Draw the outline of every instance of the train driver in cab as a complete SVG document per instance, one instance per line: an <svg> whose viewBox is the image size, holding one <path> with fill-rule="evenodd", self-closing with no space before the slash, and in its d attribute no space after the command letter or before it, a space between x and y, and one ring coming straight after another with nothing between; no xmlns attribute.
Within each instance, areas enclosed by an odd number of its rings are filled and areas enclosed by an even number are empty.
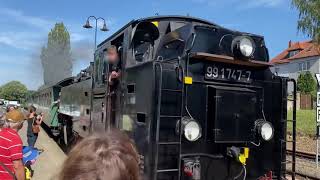
<svg viewBox="0 0 320 180"><path fill-rule="evenodd" d="M121 67L120 58L117 49L117 47L113 45L109 47L108 46L107 51L106 57L109 67L108 77L109 85L115 87L116 87L119 82L119 81L121 74Z"/></svg>

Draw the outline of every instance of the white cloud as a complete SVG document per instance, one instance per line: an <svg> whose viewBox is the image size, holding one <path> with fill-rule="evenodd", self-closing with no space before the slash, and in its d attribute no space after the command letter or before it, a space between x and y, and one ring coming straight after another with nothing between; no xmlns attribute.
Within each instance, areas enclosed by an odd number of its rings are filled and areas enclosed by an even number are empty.
<svg viewBox="0 0 320 180"><path fill-rule="evenodd" d="M80 41L87 39L88 39L88 36L82 33L72 32L70 34L70 38L71 42L75 42Z"/></svg>
<svg viewBox="0 0 320 180"><path fill-rule="evenodd" d="M41 35L41 34L34 32L0 32L0 44L12 47L19 49L27 50L31 50L35 48L40 47L44 42L44 34Z"/></svg>
<svg viewBox="0 0 320 180"><path fill-rule="evenodd" d="M13 56L11 55L5 54L1 54L0 57L0 64L3 65L21 66L25 66L30 62L28 58L29 57L18 55ZM1 72L2 71L5 69L1 68Z"/></svg>
<svg viewBox="0 0 320 180"><path fill-rule="evenodd" d="M41 47L44 42L44 38L52 25L54 24L53 21L44 18L28 15L21 11L16 9L0 7L0 20L5 21L7 27L4 27L0 33L0 45L3 45L19 49L26 50L31 50L37 47Z"/></svg>
<svg viewBox="0 0 320 180"><path fill-rule="evenodd" d="M75 60L87 60L88 62L92 60L93 58L94 50L93 52L94 47L93 43L92 43L88 41L80 41L72 44L72 58Z"/></svg>
<svg viewBox="0 0 320 180"><path fill-rule="evenodd" d="M41 85L43 81L42 76L42 70L40 62L38 56L31 56L29 55L25 56L21 55L3 54L3 52L0 56L0 65L1 63L0 70L0 85L1 85L8 82L8 81L17 80L23 83L27 86L28 89L36 89Z"/></svg>
<svg viewBox="0 0 320 180"><path fill-rule="evenodd" d="M10 23L11 26L16 27L12 30L9 30L0 32L0 45L2 44L8 46L25 50L32 49L36 47L42 46L45 42L45 38L47 34L57 21L41 17L32 16L27 14L22 11L16 9L0 7L0 19L6 19L10 20L6 23ZM82 28L83 24L75 23L70 23L64 22L68 30L69 30L71 43L75 43L86 40L91 42L92 38L92 33L89 33L89 31ZM113 27L116 23L116 19L111 17L106 20L106 24L108 28ZM34 29L25 30L20 32L18 27L24 27L25 24ZM103 27L103 21L99 19L98 24L99 29ZM95 25L93 20L90 20L92 26ZM102 36L99 33L98 38L98 42Z"/></svg>
<svg viewBox="0 0 320 180"><path fill-rule="evenodd" d="M1 70L0 73L0 86L10 81L17 80L21 82L26 85L28 89L33 90L39 89L38 88L39 86L43 84L42 76L37 75L35 76L29 72L32 72L32 70L19 69L15 68L13 69L9 69Z"/></svg>
<svg viewBox="0 0 320 180"><path fill-rule="evenodd" d="M37 17L24 14L23 12L15 9L7 8L0 8L0 14L3 16L7 16L7 18L10 18L16 21L16 22L20 22L31 26L47 30L53 23L53 22L48 20L44 18Z"/></svg>
<svg viewBox="0 0 320 180"><path fill-rule="evenodd" d="M247 0L247 2L242 6L240 7L244 8L248 8L265 7L276 7L280 5L285 1L287 0ZM243 2L242 0L241 2Z"/></svg>
<svg viewBox="0 0 320 180"><path fill-rule="evenodd" d="M229 1L221 0L191 0L192 2L197 3L206 4L212 6L218 7L225 6L241 9L247 9L261 7L276 7L283 4L285 2L289 0L227 0Z"/></svg>
<svg viewBox="0 0 320 180"><path fill-rule="evenodd" d="M0 80L0 85L10 80L19 80L26 84L31 89L36 89L43 82L42 75L42 68L40 58L41 47L46 44L47 38L47 34L57 21L57 19L33 16L17 9L5 8L0 7L0 22L7 25L0 30L0 48L4 50L0 55ZM81 27L85 21L85 20L78 22L63 20L70 34L70 38L72 51L72 58L76 61L75 64L85 65L93 59L93 52L94 30L87 30ZM106 20L107 26L111 31L107 33L98 32L97 44L115 29L116 21L113 17ZM99 21L98 25L100 29L104 24ZM12 68L6 68L1 65L12 66ZM33 79L33 81L29 83L29 79ZM9 52L20 52L15 54ZM90 22L94 25L94 21ZM79 60L82 63L78 63Z"/></svg>

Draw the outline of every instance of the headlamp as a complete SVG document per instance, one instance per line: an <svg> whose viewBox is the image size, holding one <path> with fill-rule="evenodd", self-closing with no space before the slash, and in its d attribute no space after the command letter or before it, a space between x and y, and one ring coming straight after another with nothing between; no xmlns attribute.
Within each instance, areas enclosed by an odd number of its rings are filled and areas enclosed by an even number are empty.
<svg viewBox="0 0 320 180"><path fill-rule="evenodd" d="M202 130L200 124L195 120L188 117L183 117L181 121L181 126L182 132L184 136L187 140L192 142L197 140L201 137L202 133ZM181 129L178 127L179 125L179 120L177 124L177 130Z"/></svg>
<svg viewBox="0 0 320 180"><path fill-rule="evenodd" d="M253 39L247 36L239 36L235 38L234 39L232 43L232 51L235 56L248 58L252 56L255 51L255 45Z"/></svg>
<svg viewBox="0 0 320 180"><path fill-rule="evenodd" d="M262 120L258 120L256 123L256 131L257 133L263 140L268 141L272 139L274 135L274 129L271 123L267 121Z"/></svg>

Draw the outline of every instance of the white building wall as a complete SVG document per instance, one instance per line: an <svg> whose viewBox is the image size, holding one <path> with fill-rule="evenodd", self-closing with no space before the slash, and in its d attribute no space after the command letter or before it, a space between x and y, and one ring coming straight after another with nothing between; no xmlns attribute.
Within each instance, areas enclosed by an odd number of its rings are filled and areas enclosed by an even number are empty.
<svg viewBox="0 0 320 180"><path fill-rule="evenodd" d="M296 81L298 77L301 72L305 71L309 71L313 74L318 73L320 72L320 68L319 64L320 60L320 56L315 56L317 57L313 57L303 58L298 60L294 60L288 63L274 65L271 69L272 72L279 75L280 76L289 77L295 79ZM299 64L303 63L307 64L308 61L310 63L310 67L309 69L299 70Z"/></svg>

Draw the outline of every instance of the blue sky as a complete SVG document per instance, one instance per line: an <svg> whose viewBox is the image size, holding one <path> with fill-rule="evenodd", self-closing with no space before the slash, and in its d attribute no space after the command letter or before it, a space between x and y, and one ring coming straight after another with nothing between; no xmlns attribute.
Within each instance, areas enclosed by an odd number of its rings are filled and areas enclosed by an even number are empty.
<svg viewBox="0 0 320 180"><path fill-rule="evenodd" d="M270 52L270 56L273 57L282 50L287 47L289 40L297 41L307 39L307 37L297 33L296 24L298 13L291 5L291 0L149 0L105 1L92 0L88 1L74 0L0 0L0 21L1 25L0 34L0 85L12 80L18 80L26 84L29 89L37 89L42 83L42 71L39 57L39 53L42 46L45 45L48 32L54 26L55 22L64 22L68 29L71 35L71 42L73 57L75 59L73 71L75 73L88 65L92 57L93 41L93 30L86 30L81 27L89 15L101 16L106 19L110 31L106 33L99 31L98 38L98 42L100 42L129 21L137 18L155 15L157 13L161 15L189 15L206 19L228 28L259 34L264 36Z"/></svg>

